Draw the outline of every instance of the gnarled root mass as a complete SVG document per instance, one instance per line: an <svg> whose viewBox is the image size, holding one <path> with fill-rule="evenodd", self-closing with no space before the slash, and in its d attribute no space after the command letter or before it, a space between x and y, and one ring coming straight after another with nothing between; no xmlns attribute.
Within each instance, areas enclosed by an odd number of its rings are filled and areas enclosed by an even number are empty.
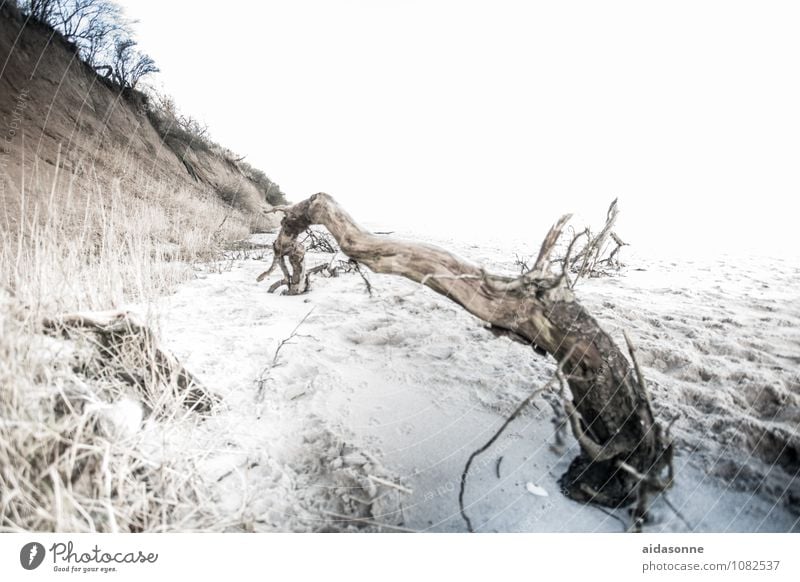
<svg viewBox="0 0 800 582"><path fill-rule="evenodd" d="M284 213L281 230L273 246L275 253L272 265L258 280L264 279L279 265L292 295L304 293L308 285L304 263L304 250L297 237L313 225L324 225L337 241L343 253L376 272L402 276L424 285L452 300L497 330L502 330L551 355L559 362L572 396L567 409L572 427L580 442L581 452L560 480L564 492L573 499L614 507L642 501L643 491L668 467L671 449L654 418L644 385L612 339L577 301L566 283L564 272L556 276L550 272L551 254L569 217L562 217L547 234L533 268L516 278L493 275L475 265L433 245L395 240L366 232L327 194L319 193L297 204L279 209Z"/></svg>
<svg viewBox="0 0 800 582"><path fill-rule="evenodd" d="M152 330L131 313L123 311L108 311L65 314L43 320L43 327L50 332L59 332L68 336L78 330L87 331L97 336L96 345L100 358L118 379L135 387L142 392L146 402L150 408L161 399L160 391L166 388L172 389L187 408L201 413L210 412L219 401L219 397L206 389L201 382L180 363L175 356L159 344Z"/></svg>

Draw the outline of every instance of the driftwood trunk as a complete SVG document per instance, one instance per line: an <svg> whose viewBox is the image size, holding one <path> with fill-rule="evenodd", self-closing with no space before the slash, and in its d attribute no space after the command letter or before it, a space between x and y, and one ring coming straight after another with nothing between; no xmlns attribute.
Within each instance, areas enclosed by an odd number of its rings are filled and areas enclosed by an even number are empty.
<svg viewBox="0 0 800 582"><path fill-rule="evenodd" d="M371 234L363 229L327 194L319 193L297 204L280 209L285 214L280 232L274 244L275 254L271 268L260 276L260 281L279 265L289 285L289 294L305 293L308 283L298 236L312 225L324 225L335 238L346 255L376 272L403 276L426 286L452 300L483 321L524 341L539 351L544 350L558 361L573 396L565 405L573 429L581 445L581 452L561 479L562 491L573 499L613 506L627 505L641 496L640 485L666 468L668 447L658 425L654 420L643 382L633 371L627 359L593 317L579 304L561 276L551 275L549 257L569 216L563 217L547 235L534 268L518 278L497 276L436 246L397 240ZM292 267L290 273L285 261L288 257Z"/></svg>

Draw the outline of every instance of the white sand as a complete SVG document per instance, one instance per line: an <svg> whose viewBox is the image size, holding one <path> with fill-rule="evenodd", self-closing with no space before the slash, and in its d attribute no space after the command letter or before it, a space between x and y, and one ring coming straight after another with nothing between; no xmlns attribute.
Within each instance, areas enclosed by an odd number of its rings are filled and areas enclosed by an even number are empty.
<svg viewBox="0 0 800 582"><path fill-rule="evenodd" d="M456 503L461 473L468 455L487 440L519 402L549 379L554 363L505 338L496 338L476 319L448 300L399 277L370 274L376 296L369 297L359 276L313 277L311 293L297 297L270 295L255 279L269 261L235 260L219 273L202 274L161 303L163 339L210 388L224 396L224 409L188 434L177 436L172 450L179 455L187 447L203 452L202 470L221 512L239 512L247 528L259 531L355 530L365 524L337 524L327 512L345 514L420 531L466 531ZM639 347L658 417L666 421L681 413L672 432L678 441L677 484L667 495L694 531L787 531L800 529L799 437L800 409L800 296L800 262L785 260L735 262L731 260L651 264L623 255L630 264L620 277L580 282L577 296L621 344L623 327L628 329ZM468 512L478 531L622 531L627 512L608 513L569 500L559 492L557 481L575 455L575 441L563 456L552 451L551 408L539 398L539 412L518 418L499 441L474 463L467 489ZM514 249L428 239L498 272L513 272ZM659 499L648 531L688 531L687 525ZM275 368L269 369L277 347L311 310L295 339L282 347ZM310 265L329 260L329 256L310 254ZM408 493L381 483L388 480L414 492ZM263 378L263 401L257 401L259 378Z"/></svg>

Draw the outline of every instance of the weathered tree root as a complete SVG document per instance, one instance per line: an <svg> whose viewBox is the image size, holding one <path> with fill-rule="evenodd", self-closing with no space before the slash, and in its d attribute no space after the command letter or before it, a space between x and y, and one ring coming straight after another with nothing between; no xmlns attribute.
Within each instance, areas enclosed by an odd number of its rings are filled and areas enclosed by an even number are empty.
<svg viewBox="0 0 800 582"><path fill-rule="evenodd" d="M339 250L330 235L315 231L309 227L303 231L307 236L300 242L296 234L294 240L286 237L283 228L273 244L273 260L269 268L258 276L257 281L262 281L272 273L276 266L280 266L284 276L269 287L267 292L272 293L286 285L288 295L295 295L307 292L310 288L310 275L324 272L333 277L337 277L340 273L354 271L361 277L370 296L374 293L371 284L356 259L350 258L346 261L339 261L335 266L334 261ZM329 253L333 255L331 261L327 264L318 265L305 271L304 258L307 250ZM286 212L288 207L283 206L270 209L267 213ZM292 269L290 274L285 260L288 259Z"/></svg>
<svg viewBox="0 0 800 582"><path fill-rule="evenodd" d="M193 375L167 350L159 346L154 333L133 314L122 311L109 311L105 312L73 313L43 319L43 326L45 330L67 334L72 330L81 329L87 330L97 335L98 340L97 346L101 359L113 367L126 355L126 351L135 350L141 366L139 370L131 370L123 367L116 373L117 377L139 389L147 391L156 384L173 387L185 406L191 410L203 413L210 412L219 401L219 397L207 390L197 378Z"/></svg>
<svg viewBox="0 0 800 582"><path fill-rule="evenodd" d="M595 235L587 228L578 233L574 234L565 257L553 261L561 264L565 278L569 279L567 272L575 275L574 279L567 282L569 287L573 289L581 278L608 275L621 267L619 260L619 253L622 247L627 246L613 230L619 212L616 198L609 206L605 223L602 229ZM584 244L576 253L572 253L573 246L583 237L586 239ZM609 237L616 246L609 252ZM525 264L518 257L517 264Z"/></svg>
<svg viewBox="0 0 800 582"><path fill-rule="evenodd" d="M616 507L637 502L641 476L658 476L668 465L670 451L655 420L644 388L625 357L609 336L577 301L565 282L565 276L550 274L551 254L569 217L562 217L551 229L544 241L533 269L516 278L495 275L436 246L395 240L374 235L364 230L327 194L319 193L295 205L279 209L285 214L280 232L273 246L275 253L272 266L258 280L265 278L280 263L291 294L303 293L307 288L302 247L297 237L312 225L324 225L337 241L343 253L376 272L403 276L426 286L450 299L495 328L508 331L552 355L569 373L565 377L572 394L572 408L581 416L573 419L580 431L603 451L602 455L584 439L580 453L561 480L564 493L575 500ZM633 468L638 474L620 468L620 463ZM285 258L291 262L293 270L289 273Z"/></svg>
<svg viewBox="0 0 800 582"><path fill-rule="evenodd" d="M305 275L306 279L303 293L307 293L311 288L311 283L310 276L320 273L325 273L330 277L337 277L342 273L348 273L355 272L360 276L365 285L365 289L370 296L374 295L370 280L362 270L358 262L351 259L348 260L338 260L335 265L333 260L326 264L321 264L306 270ZM268 293L273 293L282 287L290 287L290 279L284 278L273 282L268 289Z"/></svg>
<svg viewBox="0 0 800 582"><path fill-rule="evenodd" d="M304 241L307 245L307 250L312 251L333 254L337 253L339 249L337 248L335 243L328 234L309 228L306 232L306 237Z"/></svg>
<svg viewBox="0 0 800 582"><path fill-rule="evenodd" d="M655 422L652 428L665 447L658 463L643 471L638 470L622 459L616 457L614 465L617 471L626 472L637 481L635 492L636 505L633 510L630 531L641 532L642 526L647 519L649 504L652 496L664 492L672 486L674 477L673 447L668 428L666 438L662 438L661 426ZM586 425L580 415L570 401L564 400L564 409L574 436L594 464L606 462L615 457L614 451L606 448L593 440L592 436L585 430ZM624 335L644 400L639 404L640 408L650 410L650 403L645 379L639 365L634 345L626 330ZM582 486L584 492L591 497L592 501L606 505L602 496L604 494L588 486ZM556 373L563 387L565 380L560 368ZM668 473L666 480L661 479L660 475L665 465ZM574 471L571 465L570 472Z"/></svg>

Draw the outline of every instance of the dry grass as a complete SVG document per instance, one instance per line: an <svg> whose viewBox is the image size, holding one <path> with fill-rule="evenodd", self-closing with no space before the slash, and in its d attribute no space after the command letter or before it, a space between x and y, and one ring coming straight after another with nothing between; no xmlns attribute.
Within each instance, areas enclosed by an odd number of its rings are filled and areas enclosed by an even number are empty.
<svg viewBox="0 0 800 582"><path fill-rule="evenodd" d="M106 187L97 183L79 188L73 179L66 186L54 179L51 189L21 190L18 197L6 201L0 221L0 531L164 531L225 528L225 522L206 512L203 483L189 454L165 454L166 448L178 449L203 419L183 406L180 394L168 386L137 385L118 370L148 355L131 353L129 361L109 365L90 332L61 337L44 334L41 319L66 311L118 308L132 302L143 305L190 277L197 263L218 259L224 243L247 236L247 218L210 199L203 199L156 184L130 195L119 184Z"/></svg>
<svg viewBox="0 0 800 582"><path fill-rule="evenodd" d="M106 187L95 183L77 193L73 183L62 190L54 188L49 192L23 192L5 206L0 233L0 284L25 305L51 309L106 309L130 302L141 303L167 291L176 284L191 277L193 263L218 259L224 243L247 236L248 226L244 216L212 199L201 199L189 193L154 187L134 193L122 192L119 183Z"/></svg>

